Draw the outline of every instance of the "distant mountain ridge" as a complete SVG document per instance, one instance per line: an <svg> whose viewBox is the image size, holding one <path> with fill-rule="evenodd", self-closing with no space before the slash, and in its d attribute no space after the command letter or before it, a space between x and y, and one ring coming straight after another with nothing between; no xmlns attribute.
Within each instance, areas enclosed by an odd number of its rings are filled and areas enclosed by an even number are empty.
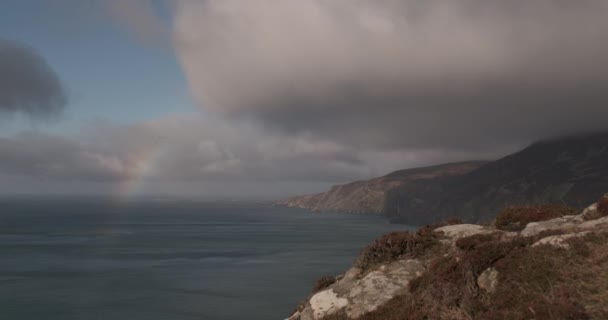
<svg viewBox="0 0 608 320"><path fill-rule="evenodd" d="M443 177L458 176L468 173L487 163L486 161L469 161L467 162L451 163L428 167L398 170L381 177L334 186L326 192L310 195L298 196L277 202L278 205L308 209L316 211L331 211L347 213L357 213L380 214L384 212L385 195L387 191L401 186L413 184L419 181L438 179Z"/></svg>
<svg viewBox="0 0 608 320"><path fill-rule="evenodd" d="M559 203L581 208L601 196L608 188L608 132L567 137L537 142L520 151L485 165L465 175L440 180L420 181L415 185L394 187L387 194L383 213L394 221L415 224L431 222L454 216L473 222L490 220L502 208L509 205Z"/></svg>
<svg viewBox="0 0 608 320"><path fill-rule="evenodd" d="M281 205L303 208L319 211L331 211L353 213L383 214L393 221L416 225L429 223L451 217L459 217L471 222L487 221L496 215L497 211L505 206L521 204L560 203L580 208L601 196L608 188L608 132L558 138L537 142L518 152L492 162L474 161L396 171L385 176L365 181L359 181L332 187L329 191L313 195L294 197L277 203Z"/></svg>

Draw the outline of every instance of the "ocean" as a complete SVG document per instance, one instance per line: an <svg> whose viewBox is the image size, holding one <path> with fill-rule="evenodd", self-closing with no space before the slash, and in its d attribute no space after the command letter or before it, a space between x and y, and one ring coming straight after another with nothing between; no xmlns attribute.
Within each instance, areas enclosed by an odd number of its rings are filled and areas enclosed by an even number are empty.
<svg viewBox="0 0 608 320"><path fill-rule="evenodd" d="M362 248L384 233L409 227L391 224L381 217L327 213L312 213L305 210L274 207L267 203L148 199L115 201L98 198L48 198L20 197L0 199L0 319L58 319L191 320L280 320L285 319L309 293L316 279L322 276L342 273L350 266Z"/></svg>

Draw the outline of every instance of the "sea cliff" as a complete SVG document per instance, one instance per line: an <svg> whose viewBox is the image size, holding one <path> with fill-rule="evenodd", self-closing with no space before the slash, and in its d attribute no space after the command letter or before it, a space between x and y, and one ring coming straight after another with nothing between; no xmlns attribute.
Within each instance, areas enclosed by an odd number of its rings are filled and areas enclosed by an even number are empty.
<svg viewBox="0 0 608 320"><path fill-rule="evenodd" d="M411 186L422 181L435 181L444 178L464 175L484 165L487 161L466 161L468 162L451 163L434 166L401 170L390 173L384 176L362 181L358 181L334 186L325 192L309 195L297 196L276 202L277 205L308 209L315 211L329 211L346 213L369 214L380 214L384 212L385 196L388 191L401 186Z"/></svg>

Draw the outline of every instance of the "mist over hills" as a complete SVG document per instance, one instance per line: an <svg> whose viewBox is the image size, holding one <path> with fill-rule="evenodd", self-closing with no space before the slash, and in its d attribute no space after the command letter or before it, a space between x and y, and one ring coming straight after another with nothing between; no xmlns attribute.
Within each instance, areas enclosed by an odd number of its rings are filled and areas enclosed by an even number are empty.
<svg viewBox="0 0 608 320"><path fill-rule="evenodd" d="M383 177L336 186L323 193L287 199L278 204L321 211L335 211L353 213L383 214L395 222L411 224L424 224L456 216L472 222L491 220L503 206L522 204L561 203L580 208L594 201L608 190L608 132L603 132L556 138L537 142L522 150L495 161L488 162L476 161L397 171Z"/></svg>

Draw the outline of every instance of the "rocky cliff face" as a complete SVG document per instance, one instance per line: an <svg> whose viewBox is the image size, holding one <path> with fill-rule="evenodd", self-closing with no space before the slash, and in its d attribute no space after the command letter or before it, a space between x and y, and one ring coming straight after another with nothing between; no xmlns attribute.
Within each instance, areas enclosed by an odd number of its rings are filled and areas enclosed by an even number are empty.
<svg viewBox="0 0 608 320"><path fill-rule="evenodd" d="M349 319L372 320L444 319L457 320L488 319L608 319L608 194L580 214L562 215L572 211L556 206L530 206L502 212L494 226L463 224L428 226L414 233L398 232L384 236L364 250L354 266L343 275L327 280L300 305L289 320L344 320Z"/></svg>
<svg viewBox="0 0 608 320"><path fill-rule="evenodd" d="M432 181L447 177L459 176L471 172L486 163L482 161L469 161L471 162L454 163L422 168L411 169L396 171L384 176L365 181L358 181L332 187L329 191L312 195L299 196L277 202L278 205L309 209L317 211L329 211L349 213L363 213L378 214L382 213L385 200L385 193L389 190L401 186L411 185L421 181Z"/></svg>
<svg viewBox="0 0 608 320"><path fill-rule="evenodd" d="M504 206L509 205L543 203L561 203L580 208L596 199L608 188L608 132L557 139L536 143L521 151L483 166L464 175L417 182L413 184L399 186L387 192L384 213L394 221L417 225L439 220L449 217L459 217L472 222L489 220Z"/></svg>

